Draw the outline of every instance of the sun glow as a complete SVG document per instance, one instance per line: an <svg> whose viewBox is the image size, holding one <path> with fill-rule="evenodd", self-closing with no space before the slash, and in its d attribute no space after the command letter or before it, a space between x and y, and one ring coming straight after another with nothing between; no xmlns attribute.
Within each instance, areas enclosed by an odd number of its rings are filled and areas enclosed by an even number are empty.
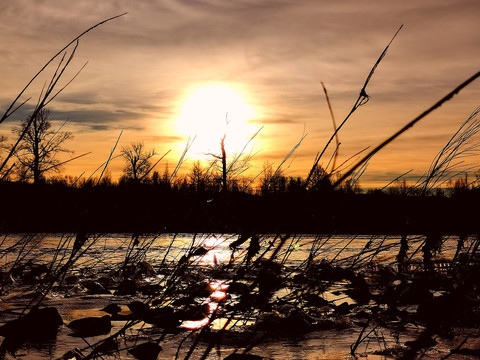
<svg viewBox="0 0 480 360"><path fill-rule="evenodd" d="M207 84L193 89L186 95L178 121L178 128L181 133L195 138L191 151L201 158L213 153L218 155L220 148L220 142L225 134L225 147L228 153L239 152L255 132L255 128L247 121L255 116L252 106L247 103L246 97L233 87L225 84Z"/></svg>

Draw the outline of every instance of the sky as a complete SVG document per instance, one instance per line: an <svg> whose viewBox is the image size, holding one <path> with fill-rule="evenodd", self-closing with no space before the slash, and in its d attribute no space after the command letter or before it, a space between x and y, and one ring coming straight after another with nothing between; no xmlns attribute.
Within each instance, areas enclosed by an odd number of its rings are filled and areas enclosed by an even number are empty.
<svg viewBox="0 0 480 360"><path fill-rule="evenodd" d="M306 176L318 152L322 150L332 133L332 122L321 83L327 88L336 120L339 124L350 111L371 68L398 28L404 24L366 89L371 101L358 109L341 130L338 163L354 164L356 154L368 147L372 149L480 69L480 2L463 0L386 1L378 0L327 1L323 0L234 0L94 1L19 0L0 2L0 102L3 112L19 92L48 59L83 31L103 20L122 13L127 14L96 28L81 38L78 49L60 84L66 84L88 60L86 67L49 106L52 123L57 127L68 119L63 130L72 132L74 137L68 144L76 156L89 152L87 156L67 163L64 174L89 176L106 160L121 133L116 153L133 142L141 142L158 153L157 159L170 150L157 167L161 173L166 163L173 170L189 138L194 139L183 168L187 170L196 159L209 159L220 152L220 140L225 130L227 149L230 154L237 152L258 132L245 150L253 155L248 175L255 176L268 164L275 169L304 136L302 143L283 166L286 175ZM359 182L364 187L381 187L409 170L408 179L415 179L426 172L432 160L462 123L480 104L480 81L476 81L373 157ZM42 86L53 74L55 67L50 66L28 90L22 99L32 99L0 127L0 132L13 140L10 127L26 116L35 104ZM122 158L116 158L108 168L112 177L120 176L123 165ZM327 166L335 146L331 145L320 163ZM476 169L479 160L469 157L464 165Z"/></svg>

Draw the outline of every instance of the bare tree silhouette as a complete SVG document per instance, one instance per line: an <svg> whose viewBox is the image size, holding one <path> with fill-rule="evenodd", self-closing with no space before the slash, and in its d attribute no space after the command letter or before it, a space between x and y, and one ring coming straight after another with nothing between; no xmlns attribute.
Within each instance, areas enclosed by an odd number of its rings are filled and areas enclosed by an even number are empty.
<svg viewBox="0 0 480 360"><path fill-rule="evenodd" d="M52 130L52 125L49 119L50 112L46 107L42 109L21 122L21 124L12 128L12 132L18 136L25 133L21 141L15 150L14 154L18 162L16 166L16 171L20 179L32 179L34 183L43 181L47 173L60 170L62 163L58 158L59 153L71 153L73 152L64 147L66 141L74 137L71 132L61 132L61 127L56 130Z"/></svg>
<svg viewBox="0 0 480 360"><path fill-rule="evenodd" d="M263 128L262 126L257 132L253 134L238 153L232 155L231 160L229 160L225 145L225 143L227 136L227 130L220 139L220 147L221 153L220 155L212 153L207 154L213 158L213 167L221 170L221 175L222 191L228 191L229 183L236 183L236 178L248 170L253 154L245 152L248 146ZM227 128L230 122L228 118L228 112L225 118Z"/></svg>
<svg viewBox="0 0 480 360"><path fill-rule="evenodd" d="M151 163L151 158L157 154L155 149L147 150L142 142L138 142L136 143L132 143L128 146L122 148L122 155L125 161L125 166L123 170L124 174L126 178L135 182L139 182L145 179L148 175L152 168Z"/></svg>
<svg viewBox="0 0 480 360"><path fill-rule="evenodd" d="M7 139L8 138L2 135L0 135L0 162L2 159L1 153L7 149L7 147L5 143L6 143Z"/></svg>

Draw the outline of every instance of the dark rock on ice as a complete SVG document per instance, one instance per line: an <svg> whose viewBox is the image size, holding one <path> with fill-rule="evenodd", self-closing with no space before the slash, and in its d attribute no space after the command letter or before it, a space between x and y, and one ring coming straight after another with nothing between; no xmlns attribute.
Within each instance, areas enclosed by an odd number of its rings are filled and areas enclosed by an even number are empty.
<svg viewBox="0 0 480 360"><path fill-rule="evenodd" d="M73 332L72 336L83 337L88 337L101 335L109 333L111 329L111 320L110 316L106 315L102 317L89 317L75 320L71 322L67 325Z"/></svg>
<svg viewBox="0 0 480 360"><path fill-rule="evenodd" d="M137 284L135 280L130 279L126 279L119 283L116 292L115 290L115 295L135 295L137 291Z"/></svg>
<svg viewBox="0 0 480 360"><path fill-rule="evenodd" d="M263 360L267 358L265 358L257 355L251 354L231 354L225 358L223 359L226 360Z"/></svg>
<svg viewBox="0 0 480 360"><path fill-rule="evenodd" d="M119 313L122 309L121 308L118 304L111 303L100 310L106 312L110 314L115 314Z"/></svg>
<svg viewBox="0 0 480 360"><path fill-rule="evenodd" d="M136 346L128 351L134 357L139 360L156 360L158 357L158 355L162 349L162 347L156 343L151 342L147 342Z"/></svg>
<svg viewBox="0 0 480 360"><path fill-rule="evenodd" d="M52 307L38 309L38 308L32 309L29 313L17 319L8 322L0 327L0 336L5 337L4 341L1 346L1 348L13 354L23 345L28 342L41 342L55 339L59 326L63 324L62 319L56 308Z"/></svg>
<svg viewBox="0 0 480 360"><path fill-rule="evenodd" d="M86 280L81 282L82 286L87 289L87 293L91 295L110 294L111 294L111 292L103 286L103 285L96 281L90 280Z"/></svg>

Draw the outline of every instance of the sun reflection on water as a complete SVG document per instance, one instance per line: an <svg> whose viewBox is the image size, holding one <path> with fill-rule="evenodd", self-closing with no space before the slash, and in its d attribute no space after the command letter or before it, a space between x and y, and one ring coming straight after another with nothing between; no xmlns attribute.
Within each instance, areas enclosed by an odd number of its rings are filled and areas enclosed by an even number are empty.
<svg viewBox="0 0 480 360"><path fill-rule="evenodd" d="M208 317L198 320L187 320L183 321L181 325L179 327L190 330L197 330L202 328L208 325L210 321Z"/></svg>
<svg viewBox="0 0 480 360"><path fill-rule="evenodd" d="M229 285L222 281L214 280L208 283L208 288L210 289L211 293L204 301L202 305L206 305L207 312L206 317L198 320L187 320L183 321L180 327L185 329L192 330L197 330L202 328L210 324L210 320L213 315L220 309L220 302L226 299L227 295L226 291Z"/></svg>
<svg viewBox="0 0 480 360"><path fill-rule="evenodd" d="M199 265L209 266L222 265L229 263L231 258L231 250L229 247L230 243L235 239L224 237L209 236L204 238L199 241L198 246L202 247L208 252L197 259Z"/></svg>

